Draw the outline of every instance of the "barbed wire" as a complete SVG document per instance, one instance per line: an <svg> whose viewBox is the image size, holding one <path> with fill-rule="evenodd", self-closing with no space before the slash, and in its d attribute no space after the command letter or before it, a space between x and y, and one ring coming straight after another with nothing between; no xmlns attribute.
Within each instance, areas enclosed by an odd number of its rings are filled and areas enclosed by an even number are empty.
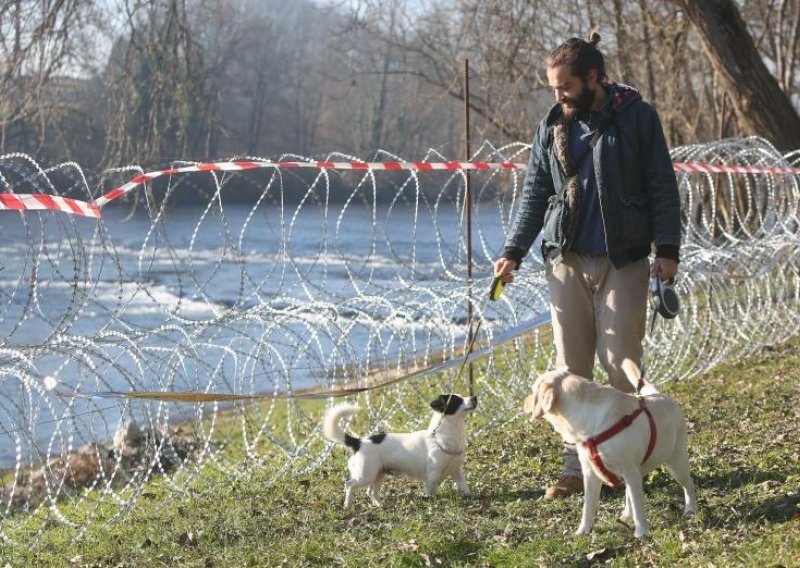
<svg viewBox="0 0 800 568"><path fill-rule="evenodd" d="M336 394L361 392L351 398L366 407L366 428L398 430L424 427L431 390L467 390L456 374L468 340L467 304L483 324L471 358L478 366L476 388L491 416L483 428L496 428L518 418L520 401L536 374L552 364L547 292L538 255L529 255L518 279L495 303L487 299L492 267L518 209L523 171L517 168L468 170L276 168L187 172L150 179L104 205L95 219L47 211L0 211L4 232L0 293L0 463L5 469L0 505L4 520L0 538L29 546L46 530L15 521L33 513L75 528L78 535L122 516L136 505L152 476L163 476L174 500L181 500L190 486L216 470L237 479L257 467L270 472L272 480L315 470L331 453L319 430L320 415ZM684 379L797 334L800 324L798 271L800 176L769 172L800 165L800 151L782 155L761 138L745 138L675 148L675 162L757 168L754 172L679 171L684 233L679 291L683 302L679 318L658 324L646 340L648 374L658 382ZM0 156L0 194L46 194L90 205L146 171L134 165L93 175L72 162L45 168L26 155ZM527 158L528 146L482 144L472 162L519 163ZM465 175L473 176L473 280L466 279ZM359 162L355 157L332 152L322 162ZM386 152L377 152L374 162L407 162ZM274 162L311 162L304 156L284 155ZM432 149L421 161L447 161ZM192 163L166 163L172 170Z"/></svg>

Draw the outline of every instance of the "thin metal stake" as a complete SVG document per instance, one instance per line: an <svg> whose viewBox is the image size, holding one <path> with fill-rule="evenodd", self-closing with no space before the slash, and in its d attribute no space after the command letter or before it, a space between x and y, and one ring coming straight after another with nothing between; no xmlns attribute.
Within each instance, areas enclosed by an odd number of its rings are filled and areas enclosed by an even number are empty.
<svg viewBox="0 0 800 568"><path fill-rule="evenodd" d="M472 290L472 192L470 170L465 171L465 184L466 192L465 199L467 238L467 303L468 346L472 346L474 339L472 327L473 313ZM471 159L470 136L470 109L469 78L469 60L465 57L464 64L464 93L465 125L465 163ZM468 379L469 395L473 396L474 392L473 381L473 365L470 360L468 371Z"/></svg>

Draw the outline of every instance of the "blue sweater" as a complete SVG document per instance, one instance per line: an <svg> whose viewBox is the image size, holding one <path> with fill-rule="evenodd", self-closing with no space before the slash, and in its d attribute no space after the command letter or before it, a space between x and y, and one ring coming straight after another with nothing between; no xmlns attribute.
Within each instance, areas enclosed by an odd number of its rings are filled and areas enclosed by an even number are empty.
<svg viewBox="0 0 800 568"><path fill-rule="evenodd" d="M578 175L581 187L580 210L575 240L572 246L573 252L597 254L606 252L605 233L599 199L595 174L594 162L589 148L591 139L597 127L598 119L597 113L590 113L588 117L584 116L571 121L569 133L569 144L570 154L573 160L584 157L578 167Z"/></svg>

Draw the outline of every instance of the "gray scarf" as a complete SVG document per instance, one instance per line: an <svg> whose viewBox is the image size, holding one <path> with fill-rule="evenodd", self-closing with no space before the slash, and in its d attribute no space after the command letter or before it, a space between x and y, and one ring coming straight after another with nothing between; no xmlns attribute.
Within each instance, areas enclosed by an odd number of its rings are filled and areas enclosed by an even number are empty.
<svg viewBox="0 0 800 568"><path fill-rule="evenodd" d="M565 228L566 243L565 250L569 248L574 241L577 231L580 206L581 187L579 177L572 160L569 149L569 134L570 122L563 116L554 124L554 149L556 157L561 166L566 178L564 193L565 206L567 215L567 224Z"/></svg>

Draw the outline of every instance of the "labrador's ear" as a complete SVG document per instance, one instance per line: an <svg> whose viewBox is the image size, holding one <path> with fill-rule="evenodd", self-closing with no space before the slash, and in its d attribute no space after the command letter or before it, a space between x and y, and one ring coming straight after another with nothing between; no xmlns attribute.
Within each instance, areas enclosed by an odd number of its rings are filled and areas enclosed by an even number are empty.
<svg viewBox="0 0 800 568"><path fill-rule="evenodd" d="M538 386L537 391L525 398L524 407L525 412L530 413L533 420L541 419L545 413L551 412L555 401L555 390L552 381L542 381Z"/></svg>
<svg viewBox="0 0 800 568"><path fill-rule="evenodd" d="M532 415L534 411L536 404L536 394L532 393L525 397L523 404L523 413Z"/></svg>
<svg viewBox="0 0 800 568"><path fill-rule="evenodd" d="M621 367L629 382L635 387L639 381L642 377L642 373L640 367L633 361L627 358L626 358L621 362Z"/></svg>

